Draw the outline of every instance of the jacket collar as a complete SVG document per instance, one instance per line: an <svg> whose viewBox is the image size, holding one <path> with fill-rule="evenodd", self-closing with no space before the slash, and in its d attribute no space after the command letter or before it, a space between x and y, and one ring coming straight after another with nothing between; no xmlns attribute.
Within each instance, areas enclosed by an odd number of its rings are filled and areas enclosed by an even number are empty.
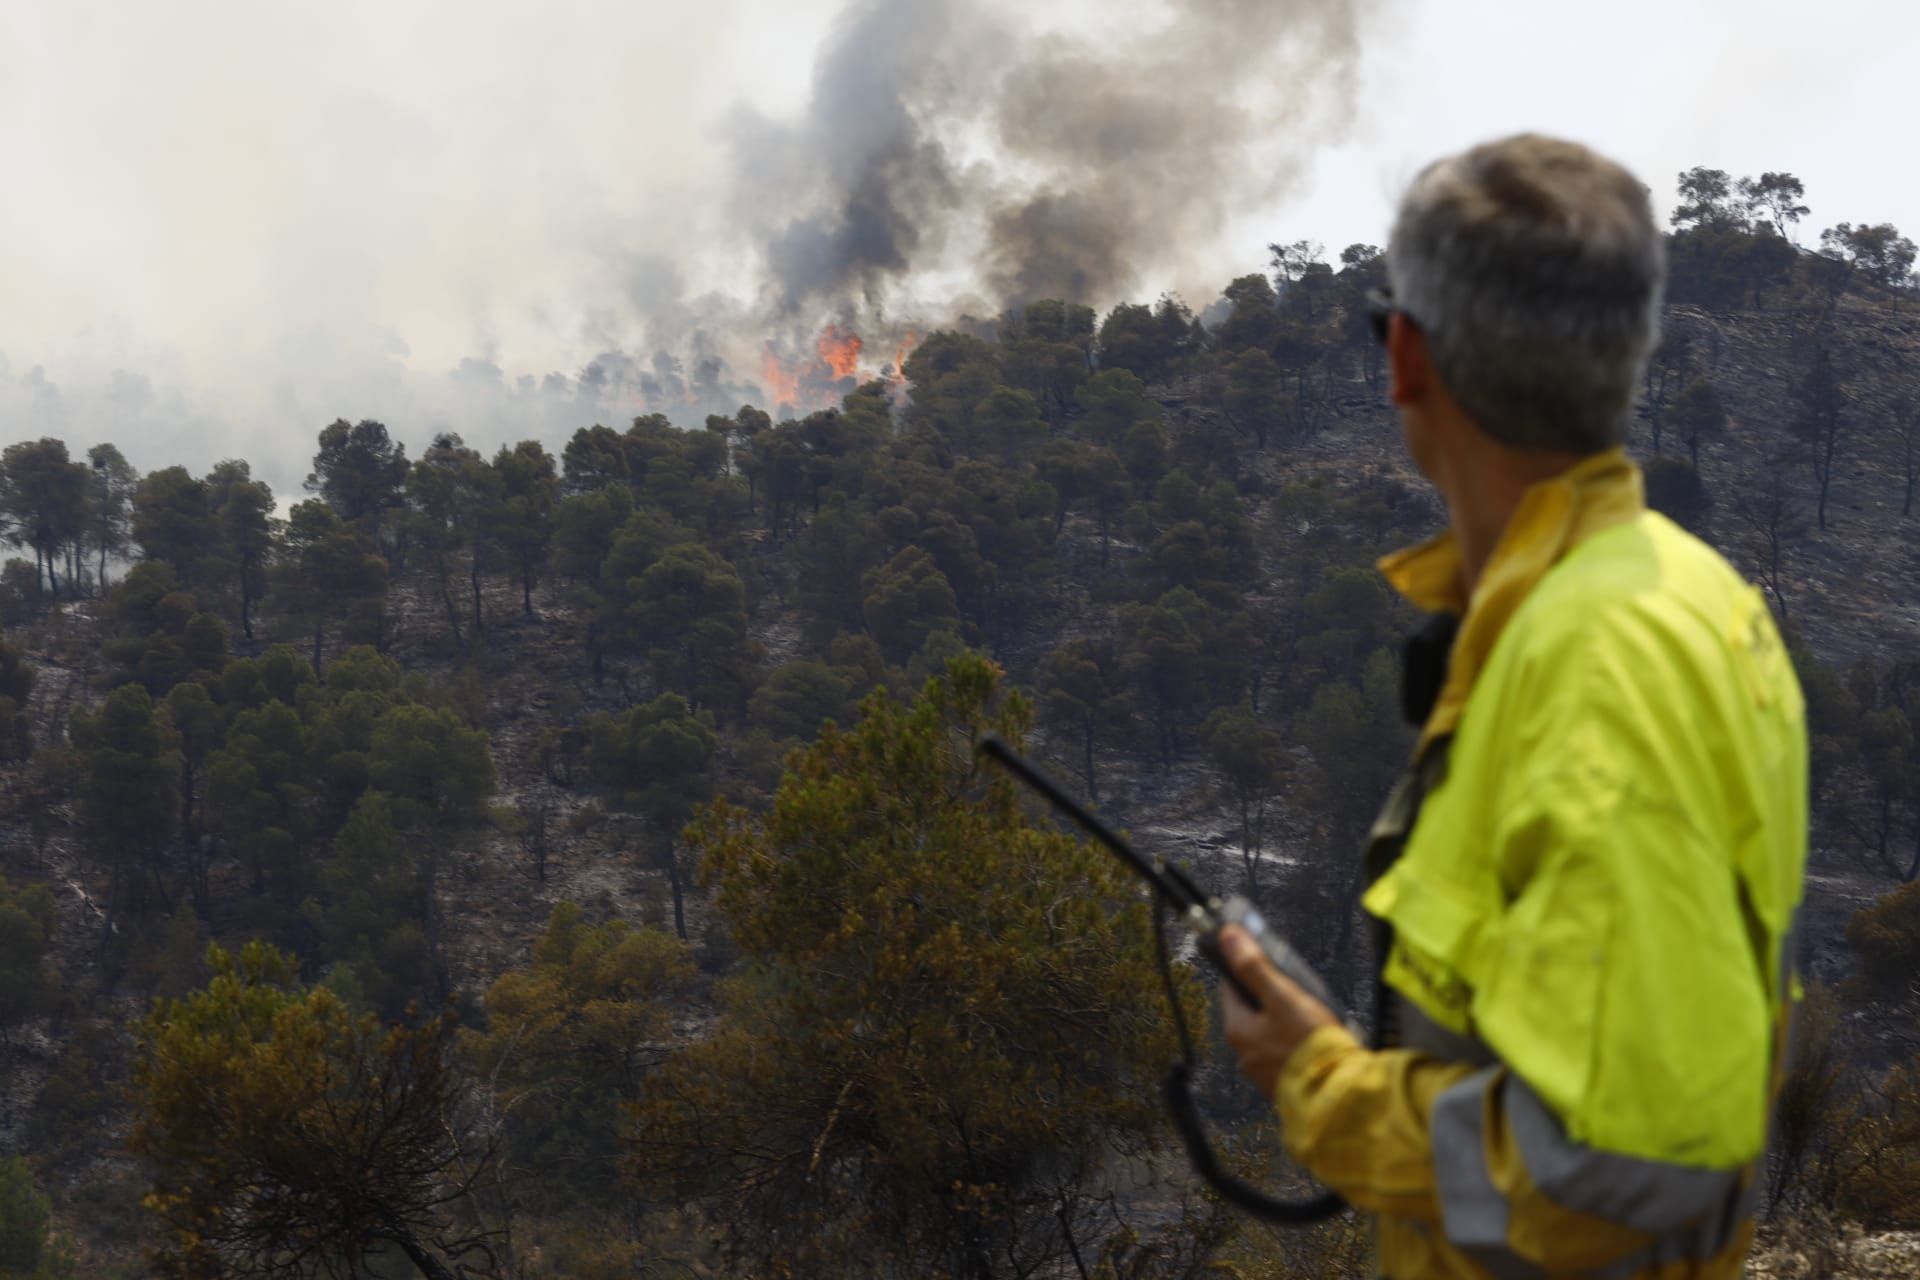
<svg viewBox="0 0 1920 1280"><path fill-rule="evenodd" d="M1452 531L1383 558L1377 565L1392 586L1419 609L1463 615L1439 698L1422 731L1415 755L1421 757L1432 742L1454 731L1477 678L1504 627L1543 575L1578 544L1602 530L1633 520L1646 509L1641 471L1618 447L1585 459L1565 472L1529 487L1505 528L1470 597L1465 592L1461 552Z"/></svg>

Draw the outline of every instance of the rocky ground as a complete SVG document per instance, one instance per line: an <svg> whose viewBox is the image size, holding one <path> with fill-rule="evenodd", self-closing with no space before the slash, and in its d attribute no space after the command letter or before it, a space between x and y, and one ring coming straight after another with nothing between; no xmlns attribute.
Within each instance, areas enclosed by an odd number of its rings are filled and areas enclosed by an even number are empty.
<svg viewBox="0 0 1920 1280"><path fill-rule="evenodd" d="M1868 1234L1849 1224L1822 1222L1796 1222L1772 1233L1756 1247L1745 1273L1752 1280L1911 1280L1920 1274L1920 1233L1907 1232Z"/></svg>

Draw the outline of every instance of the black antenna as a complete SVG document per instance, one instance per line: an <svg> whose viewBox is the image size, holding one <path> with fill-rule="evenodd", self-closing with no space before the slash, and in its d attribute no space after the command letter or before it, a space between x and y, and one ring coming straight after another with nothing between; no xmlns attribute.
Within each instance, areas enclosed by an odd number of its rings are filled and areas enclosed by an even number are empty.
<svg viewBox="0 0 1920 1280"><path fill-rule="evenodd" d="M1258 1008L1259 1000L1221 960L1216 942L1222 914L1219 904L1207 897L1184 871L1161 860L1147 858L997 736L986 735L976 749L1021 780L1141 875L1162 899L1202 932L1198 948L1250 1005ZM1267 1221L1297 1225L1316 1222L1344 1211L1347 1205L1335 1192L1325 1192L1299 1200L1285 1200L1270 1196L1228 1172L1211 1148L1190 1085L1197 1066L1174 984L1158 911L1154 912L1155 928L1161 943L1158 954L1184 1056L1171 1070L1163 1088L1174 1125L1200 1177L1228 1202ZM1315 977L1309 987L1324 997L1325 986Z"/></svg>
<svg viewBox="0 0 1920 1280"><path fill-rule="evenodd" d="M1207 899L1183 872L1156 859L1150 860L1134 849L1131 844L1035 768L997 736L989 735L979 740L978 749L1042 796L1141 875L1159 895L1179 912L1194 907L1208 908Z"/></svg>

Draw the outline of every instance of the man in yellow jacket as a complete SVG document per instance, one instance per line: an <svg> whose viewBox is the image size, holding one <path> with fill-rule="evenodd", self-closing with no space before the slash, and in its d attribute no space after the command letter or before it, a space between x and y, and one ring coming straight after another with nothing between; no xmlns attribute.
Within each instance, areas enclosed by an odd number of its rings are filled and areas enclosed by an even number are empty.
<svg viewBox="0 0 1920 1280"><path fill-rule="evenodd" d="M1573 143L1522 135L1439 161L1416 178L1398 211L1376 315L1411 456L1447 502L1449 532L1381 562L1385 575L1415 606L1459 620L1412 764L1374 828L1364 906L1379 924L1387 1048L1364 1049L1331 1013L1273 969L1243 933L1222 937L1227 960L1263 1001L1258 1013L1227 993L1227 1034L1245 1070L1276 1102L1291 1151L1324 1182L1378 1219L1379 1267L1390 1277L1737 1277L1745 1257L1792 988L1792 932L1806 853L1806 742L1800 691L1763 599L1712 550L1645 506L1639 470L1620 449L1657 320L1665 264L1644 188L1624 169Z"/></svg>

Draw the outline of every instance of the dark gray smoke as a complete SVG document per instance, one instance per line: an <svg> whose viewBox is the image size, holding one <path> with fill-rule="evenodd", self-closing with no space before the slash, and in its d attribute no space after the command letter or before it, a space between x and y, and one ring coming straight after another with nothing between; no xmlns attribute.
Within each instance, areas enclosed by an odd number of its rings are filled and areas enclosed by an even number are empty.
<svg viewBox="0 0 1920 1280"><path fill-rule="evenodd" d="M8 82L38 108L0 119L0 146L70 161L73 196L50 179L18 201L36 237L0 245L0 273L37 281L0 343L0 444L44 434L118 441L141 468L245 456L284 494L297 493L319 427L337 418L379 418L415 451L448 429L484 450L534 436L556 447L578 427L659 411L686 425L796 386L803 410L832 401L848 381L813 356L825 322L866 339L858 377L883 372L907 335L1046 295L1103 306L1174 287L1198 304L1223 283L1222 226L1277 205L1316 148L1337 140L1351 116L1359 34L1379 0L846 0L814 62L804 108L776 117L706 96L705 64L752 44L749 24L775 0L714 0L714 20L640 5L596 17L556 12L531 43L513 15L480 13L458 49L424 29L411 38L346 5L317 27L255 5L213 46L158 15L100 31L80 19L58 22L58 50ZM316 58L343 66L343 87L290 98L275 90ZM127 81L79 74L101 55L130 67ZM148 144L160 134L205 140L178 155ZM648 44L671 27L677 60ZM519 89L496 92L503 64Z"/></svg>
<svg viewBox="0 0 1920 1280"><path fill-rule="evenodd" d="M952 0L907 4L864 0L846 13L813 74L810 109L801 120L784 126L747 115L735 127L736 178L735 207L745 215L753 239L763 244L772 298L784 311L850 294L868 305L879 305L884 284L912 270L918 253L937 249L945 220L934 211L951 206L961 192L944 147L913 114L920 83L952 39L960 7ZM807 211L784 219L761 212L797 207Z"/></svg>
<svg viewBox="0 0 1920 1280"><path fill-rule="evenodd" d="M1049 295L1105 304L1137 288L1143 279L1177 277L1197 250L1214 247L1225 220L1280 195L1315 149L1339 134L1349 118L1362 27L1374 0L1170 0L1158 19L1126 5L1105 10L1116 29L1031 31L1003 10L978 3L858 0L845 11L816 68L809 110L791 125L745 116L734 126L736 201L764 254L769 303L784 313L881 307L918 272L946 264L955 250L971 255L975 285L997 306Z"/></svg>

